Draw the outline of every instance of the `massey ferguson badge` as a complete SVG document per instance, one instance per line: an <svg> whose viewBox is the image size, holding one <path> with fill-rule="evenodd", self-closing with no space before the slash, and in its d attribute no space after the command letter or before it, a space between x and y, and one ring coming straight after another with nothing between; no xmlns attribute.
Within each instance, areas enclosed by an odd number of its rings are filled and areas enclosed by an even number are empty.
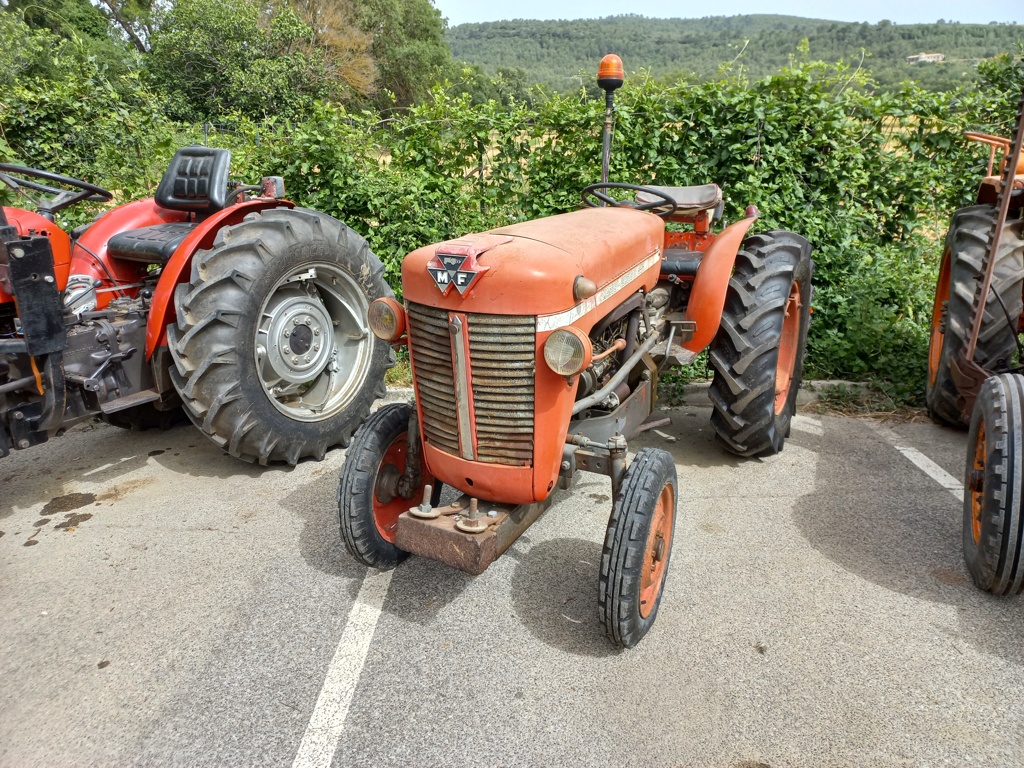
<svg viewBox="0 0 1024 768"><path fill-rule="evenodd" d="M459 292L463 296L487 267L479 266L472 255L438 254L433 261L427 267L442 295L447 295L453 284Z"/></svg>

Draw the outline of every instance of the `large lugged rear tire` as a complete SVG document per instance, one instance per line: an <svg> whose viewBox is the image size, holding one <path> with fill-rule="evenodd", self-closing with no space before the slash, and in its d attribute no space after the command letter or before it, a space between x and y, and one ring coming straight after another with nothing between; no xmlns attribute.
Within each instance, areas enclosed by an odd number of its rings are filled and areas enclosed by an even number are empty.
<svg viewBox="0 0 1024 768"><path fill-rule="evenodd" d="M709 391L713 406L711 421L719 439L729 451L741 456L769 455L781 451L796 409L796 398L801 383L810 315L812 271L811 246L805 238L793 233L777 230L749 237L737 255L736 266L729 284L720 328L709 350L709 362L715 374Z"/></svg>
<svg viewBox="0 0 1024 768"><path fill-rule="evenodd" d="M617 647L632 648L643 638L654 624L662 596L670 559L677 498L677 477L673 457L662 449L642 448L628 467L609 519L602 555L599 585L599 613L607 636Z"/></svg>
<svg viewBox="0 0 1024 768"><path fill-rule="evenodd" d="M179 285L174 295L177 323L168 327L168 340L173 359L172 380L193 423L229 454L248 461L296 463L304 457L322 459L329 448L346 444L377 398L385 394L384 373L395 361L389 345L368 332L367 307L374 298L393 295L383 278L384 268L359 235L334 218L311 210L281 208L247 216L243 223L220 230L212 249L195 254L190 284Z"/></svg>
<svg viewBox="0 0 1024 768"><path fill-rule="evenodd" d="M939 423L962 427L968 425L958 403L959 394L951 375L952 363L966 345L970 331L971 312L984 257L997 212L993 205L977 205L958 210L952 216L946 240L933 309L929 350L929 367L926 388L926 402L930 416ZM1005 223L974 357L975 361L986 369L996 370L1009 366L1016 349L1017 322L1024 308L1022 293L1024 286L1024 219Z"/></svg>
<svg viewBox="0 0 1024 768"><path fill-rule="evenodd" d="M970 426L965 476L963 528L963 549L966 564L974 582L980 589L999 595L1019 594L1024 588L1024 488L1024 377L1014 374L1003 374L986 379L975 403Z"/></svg>

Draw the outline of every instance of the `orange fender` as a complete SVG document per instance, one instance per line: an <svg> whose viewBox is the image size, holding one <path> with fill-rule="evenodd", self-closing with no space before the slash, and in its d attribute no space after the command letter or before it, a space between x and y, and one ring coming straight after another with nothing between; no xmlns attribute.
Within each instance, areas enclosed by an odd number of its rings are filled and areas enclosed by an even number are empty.
<svg viewBox="0 0 1024 768"><path fill-rule="evenodd" d="M748 230L760 216L755 206L749 206L745 218L730 225L717 235L714 241L705 251L694 279L685 318L696 323L696 329L693 338L680 345L696 355L709 345L718 331L724 306L728 284L733 270L737 253Z"/></svg>
<svg viewBox="0 0 1024 768"><path fill-rule="evenodd" d="M215 213L201 222L182 242L162 270L152 299L146 339L146 357L150 360L157 346L167 346L166 326L177 319L173 304L173 293L178 284L190 280L192 257L197 250L211 248L218 232L224 227L240 223L246 215L253 212L281 208L293 208L295 204L285 200L258 198L230 206Z"/></svg>

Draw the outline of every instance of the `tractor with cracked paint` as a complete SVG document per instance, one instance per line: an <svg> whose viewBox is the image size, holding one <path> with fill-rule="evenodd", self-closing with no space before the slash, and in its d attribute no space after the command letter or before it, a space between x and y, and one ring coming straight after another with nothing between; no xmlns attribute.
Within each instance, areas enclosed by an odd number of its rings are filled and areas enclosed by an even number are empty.
<svg viewBox="0 0 1024 768"><path fill-rule="evenodd" d="M932 316L926 392L929 413L938 423L969 428L965 469L962 541L965 561L974 583L982 590L1001 595L1024 592L1024 355L1019 336L1024 327L1024 96L1022 92L1012 139L972 132L966 136L989 147L988 169L979 187L976 204L956 211L951 218L940 268Z"/></svg>
<svg viewBox="0 0 1024 768"><path fill-rule="evenodd" d="M340 476L339 495L340 531L351 555L379 570L393 567L409 553L432 558L472 574L480 574L549 508L556 488L569 489L578 470L610 476L613 498L599 573L598 609L608 638L618 647L633 647L649 631L657 616L672 550L679 482L673 457L664 450L645 446L629 461L628 442L654 410L659 374L668 364L688 364L707 347L714 372L712 424L725 448L744 457L780 452L794 414L808 332L812 266L810 244L798 234L774 230L747 236L759 215L752 205L744 217L715 233L724 205L716 184L691 187L637 186L606 181L616 89L624 83L621 60L611 55L601 62L598 81L606 93L603 181L583 189L583 209L422 247L406 256L402 268L403 303L384 297L369 306L370 330L393 344L408 344L416 402L388 405L375 412L355 435ZM463 494L451 503L440 503L444 484ZM666 222L687 223L691 229L666 232Z"/></svg>
<svg viewBox="0 0 1024 768"><path fill-rule="evenodd" d="M332 446L345 445L384 388L383 373L394 362L391 349L367 330L367 309L372 301L394 295L383 279L383 267L360 236L336 219L285 201L282 179L268 176L255 186L229 180L230 151L192 145L176 152L153 197L108 210L90 225L68 233L55 224L55 214L77 202L110 202L112 193L87 182L33 168L0 164L0 183L30 202L29 208L0 207L0 457L42 443L93 415L124 428L166 427L186 416L224 451L247 461L292 463L309 456L320 460Z"/></svg>

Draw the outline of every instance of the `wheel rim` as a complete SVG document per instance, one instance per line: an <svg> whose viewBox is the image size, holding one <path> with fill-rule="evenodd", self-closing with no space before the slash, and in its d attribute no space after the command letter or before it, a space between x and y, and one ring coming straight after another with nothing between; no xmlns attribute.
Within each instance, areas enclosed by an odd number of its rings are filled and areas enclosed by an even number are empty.
<svg viewBox="0 0 1024 768"><path fill-rule="evenodd" d="M256 335L256 364L261 385L275 407L290 418L313 423L329 418L348 406L359 390L367 373L373 349L373 340L366 322L368 302L351 276L330 264L317 263L300 267L278 281L261 307Z"/></svg>
<svg viewBox="0 0 1024 768"><path fill-rule="evenodd" d="M787 405L793 378L799 345L800 331L800 314L802 306L800 284L794 281L786 304L779 348L775 381L775 402L774 411L776 415L781 414Z"/></svg>
<svg viewBox="0 0 1024 768"><path fill-rule="evenodd" d="M984 497L984 485L987 449L987 444L985 432L985 423L982 419L979 424L975 445L971 471L968 481L971 499L972 533L974 543L979 544L983 517Z"/></svg>
<svg viewBox="0 0 1024 768"><path fill-rule="evenodd" d="M950 252L948 247L943 254L935 295L931 320L931 327L928 357L929 387L934 387L937 377L944 338L943 323L943 306L950 296Z"/></svg>
<svg viewBox="0 0 1024 768"><path fill-rule="evenodd" d="M665 576L670 553L674 512L674 493L671 485L667 484L661 490L653 512L651 525L645 547L640 592L640 603L639 610L641 617L647 618L657 604Z"/></svg>
<svg viewBox="0 0 1024 768"><path fill-rule="evenodd" d="M434 479L428 472L422 454L420 458L421 483L413 497L408 499L395 494L393 490L397 480L405 469L408 450L407 434L403 433L396 437L385 452L377 469L373 500L374 523L380 536L392 544L396 543L398 517L420 501L425 484L433 484Z"/></svg>

